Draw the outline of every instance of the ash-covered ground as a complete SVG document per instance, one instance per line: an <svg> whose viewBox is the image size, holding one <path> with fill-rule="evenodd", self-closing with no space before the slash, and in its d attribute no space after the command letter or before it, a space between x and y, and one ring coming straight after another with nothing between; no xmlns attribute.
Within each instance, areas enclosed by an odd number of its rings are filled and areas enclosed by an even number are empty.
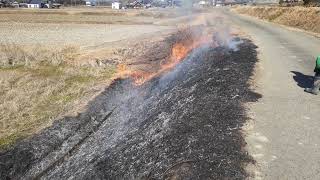
<svg viewBox="0 0 320 180"><path fill-rule="evenodd" d="M153 79L141 86L134 86L130 80L117 80L90 104L87 111L75 117L67 117L58 121L54 125L28 140L21 142L11 149L0 154L0 179L244 179L247 175L245 169L245 164L253 161L244 149L245 144L241 128L247 119L244 104L258 99L259 95L250 90L248 82L253 71L257 58L256 46L249 41L244 39L237 52L223 47L213 48L206 45L195 50L181 63L173 70Z"/></svg>

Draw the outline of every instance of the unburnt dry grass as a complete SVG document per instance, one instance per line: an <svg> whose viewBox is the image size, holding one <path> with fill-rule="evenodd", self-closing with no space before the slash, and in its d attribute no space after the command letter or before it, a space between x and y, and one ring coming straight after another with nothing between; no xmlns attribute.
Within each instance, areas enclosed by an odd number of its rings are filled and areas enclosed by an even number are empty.
<svg viewBox="0 0 320 180"><path fill-rule="evenodd" d="M238 7L234 9L237 13L245 14L280 24L289 26L317 33L320 33L320 8L304 7Z"/></svg>
<svg viewBox="0 0 320 180"><path fill-rule="evenodd" d="M79 56L80 52L80 48L76 46L50 47L46 47L40 44L36 45L21 45L14 43L7 43L3 44L0 44L0 67L25 66L31 66L38 65L42 63L48 63L52 65L59 65L63 63L66 63L75 59Z"/></svg>
<svg viewBox="0 0 320 180"><path fill-rule="evenodd" d="M112 76L115 71L115 67L106 65L102 67L82 66L76 66L68 63L78 56L78 49L75 47L67 47L59 49L50 50L41 46L27 47L21 46L14 44L1 45L0 56L0 148L5 148L11 145L18 140L26 137L36 132L45 127L49 126L56 117L71 110L75 105L79 105L82 101L93 96L98 90L94 88L99 84L109 83Z"/></svg>

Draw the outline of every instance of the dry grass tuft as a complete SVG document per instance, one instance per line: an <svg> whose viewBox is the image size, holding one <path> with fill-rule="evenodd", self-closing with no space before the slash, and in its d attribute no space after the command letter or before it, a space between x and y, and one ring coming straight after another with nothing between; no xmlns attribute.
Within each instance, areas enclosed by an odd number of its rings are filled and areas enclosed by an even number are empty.
<svg viewBox="0 0 320 180"><path fill-rule="evenodd" d="M24 46L13 43L8 43L0 45L0 66L4 67L15 66L31 66L43 63L55 65L59 65L63 63L66 63L77 58L79 55L79 47L71 46L61 47L63 48L55 47L45 47L40 45L30 46Z"/></svg>
<svg viewBox="0 0 320 180"><path fill-rule="evenodd" d="M236 7L234 10L239 13L244 14L245 14L263 19L280 24L298 28L309 31L317 33L320 33L320 8L302 7Z"/></svg>

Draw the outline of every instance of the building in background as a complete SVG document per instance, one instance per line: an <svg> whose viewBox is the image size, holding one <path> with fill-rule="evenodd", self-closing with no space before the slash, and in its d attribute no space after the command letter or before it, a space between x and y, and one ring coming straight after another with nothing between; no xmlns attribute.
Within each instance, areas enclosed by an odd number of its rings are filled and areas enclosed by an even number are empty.
<svg viewBox="0 0 320 180"><path fill-rule="evenodd" d="M202 0L198 2L198 5L202 6L206 6L208 3L206 1Z"/></svg>
<svg viewBox="0 0 320 180"><path fill-rule="evenodd" d="M86 6L93 6L93 3L90 1L86 1L85 5L86 3Z"/></svg>
<svg viewBox="0 0 320 180"><path fill-rule="evenodd" d="M32 0L27 4L28 8L43 8L44 3L40 0Z"/></svg>
<svg viewBox="0 0 320 180"><path fill-rule="evenodd" d="M112 9L121 9L122 7L121 3L119 2L112 2Z"/></svg>

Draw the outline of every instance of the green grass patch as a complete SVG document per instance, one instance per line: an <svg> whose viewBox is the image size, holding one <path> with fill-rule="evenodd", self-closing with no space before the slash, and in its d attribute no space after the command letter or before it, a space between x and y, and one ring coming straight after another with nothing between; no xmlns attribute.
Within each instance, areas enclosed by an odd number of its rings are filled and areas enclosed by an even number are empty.
<svg viewBox="0 0 320 180"><path fill-rule="evenodd" d="M0 138L0 148L3 149L7 149L11 147L17 140L22 138L22 135L21 137L18 133L16 134L12 134L8 136Z"/></svg>
<svg viewBox="0 0 320 180"><path fill-rule="evenodd" d="M3 71L10 71L15 70L20 71L25 69L24 65L15 65L13 66L0 66L0 70Z"/></svg>
<svg viewBox="0 0 320 180"><path fill-rule="evenodd" d="M96 80L96 78L92 76L86 76L78 75L74 75L76 76L72 76L66 79L65 81L67 85L71 86L76 83L85 83Z"/></svg>
<svg viewBox="0 0 320 180"><path fill-rule="evenodd" d="M55 77L63 75L63 71L61 70L60 66L57 66L49 65L47 66L41 66L37 68L33 69L30 69L34 75L41 77L47 78L48 77Z"/></svg>

